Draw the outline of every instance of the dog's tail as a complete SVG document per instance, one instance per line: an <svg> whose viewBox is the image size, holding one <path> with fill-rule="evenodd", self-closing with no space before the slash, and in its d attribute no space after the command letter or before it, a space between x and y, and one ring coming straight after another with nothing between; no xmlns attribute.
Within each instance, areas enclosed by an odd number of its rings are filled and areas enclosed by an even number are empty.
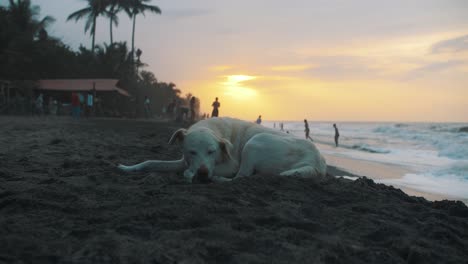
<svg viewBox="0 0 468 264"><path fill-rule="evenodd" d="M178 172L182 171L186 168L186 164L184 158L173 161L151 160L146 161L135 165L127 166L121 164L117 166L120 169L127 172L138 172L142 171L153 172Z"/></svg>

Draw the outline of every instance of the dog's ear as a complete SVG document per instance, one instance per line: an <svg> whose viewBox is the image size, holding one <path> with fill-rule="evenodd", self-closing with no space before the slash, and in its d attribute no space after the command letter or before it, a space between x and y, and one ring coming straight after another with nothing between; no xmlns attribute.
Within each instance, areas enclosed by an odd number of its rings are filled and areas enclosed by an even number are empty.
<svg viewBox="0 0 468 264"><path fill-rule="evenodd" d="M232 143L228 140L223 138L224 139L220 139L219 144L220 144L220 148L223 154L223 160L226 161L232 159L231 152L233 148L233 147Z"/></svg>
<svg viewBox="0 0 468 264"><path fill-rule="evenodd" d="M174 133L171 137L169 141L169 144L174 144L175 141L182 142L184 139L187 132L187 130L183 128L182 128L174 132Z"/></svg>

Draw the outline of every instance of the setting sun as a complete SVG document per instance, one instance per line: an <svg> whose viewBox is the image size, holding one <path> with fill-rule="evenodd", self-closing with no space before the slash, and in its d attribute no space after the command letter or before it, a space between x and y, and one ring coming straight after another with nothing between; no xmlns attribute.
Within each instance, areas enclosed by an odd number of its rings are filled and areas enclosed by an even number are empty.
<svg viewBox="0 0 468 264"><path fill-rule="evenodd" d="M232 75L228 76L225 76L226 80L220 84L223 86L225 95L235 99L245 99L243 100L250 99L258 94L255 89L246 86L245 82L256 79L258 77L246 75Z"/></svg>

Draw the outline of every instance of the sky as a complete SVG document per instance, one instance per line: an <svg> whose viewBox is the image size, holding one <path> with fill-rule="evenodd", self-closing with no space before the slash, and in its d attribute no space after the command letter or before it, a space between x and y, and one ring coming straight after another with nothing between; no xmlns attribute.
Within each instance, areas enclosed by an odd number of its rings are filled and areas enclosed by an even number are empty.
<svg viewBox="0 0 468 264"><path fill-rule="evenodd" d="M230 1L208 0L153 0L152 4L161 7L162 15L148 13L137 18L135 46L143 51L142 61L148 64L145 70L153 71L159 81L174 82L183 93L191 93L200 98L202 110L210 114L215 96L221 101L220 115L252 120L261 114L264 120L300 120L306 118L312 121L413 121L436 122L468 122L468 0L398 0L386 1L364 0L292 0L288 1L270 0L244 0ZM69 46L76 48L81 44L90 47L92 38L84 33L84 21L66 22L67 15L87 5L84 0L31 0L41 7L41 15L52 15L57 21L49 29L50 34L59 38ZM118 27L114 31L114 40L131 42L131 21L123 14ZM109 43L109 21L98 18L97 33L97 44Z"/></svg>

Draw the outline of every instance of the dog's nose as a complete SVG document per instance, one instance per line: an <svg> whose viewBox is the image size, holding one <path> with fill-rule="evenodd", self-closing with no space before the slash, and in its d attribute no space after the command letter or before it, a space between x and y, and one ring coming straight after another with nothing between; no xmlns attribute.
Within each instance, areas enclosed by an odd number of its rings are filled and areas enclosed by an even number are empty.
<svg viewBox="0 0 468 264"><path fill-rule="evenodd" d="M196 174L194 178L193 176L192 183L208 183L212 181L208 178L208 176L209 172L207 167L205 165L201 165L203 166L200 166Z"/></svg>
<svg viewBox="0 0 468 264"><path fill-rule="evenodd" d="M205 175L207 176L209 172L207 167L204 165L202 165L198 168L197 173L198 175L202 175L205 176Z"/></svg>

